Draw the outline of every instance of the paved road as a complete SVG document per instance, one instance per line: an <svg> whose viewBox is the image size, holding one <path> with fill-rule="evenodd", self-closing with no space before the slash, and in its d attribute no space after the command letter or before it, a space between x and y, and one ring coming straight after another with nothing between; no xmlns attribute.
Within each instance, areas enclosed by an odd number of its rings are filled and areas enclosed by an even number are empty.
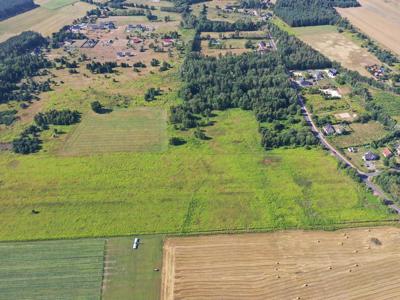
<svg viewBox="0 0 400 300"><path fill-rule="evenodd" d="M388 206L395 210L400 215L400 207L396 205L389 199L387 197L380 187L373 183L371 179L382 172L378 171L371 173L366 173L360 170L349 160L334 147L330 144L323 134L318 128L315 124L310 113L305 105L303 98L299 95L298 100L300 105L301 105L303 117L310 126L312 131L316 137L320 140L321 144L325 147L338 159L356 170L363 181L374 193L380 197L386 201L384 202L392 203Z"/></svg>

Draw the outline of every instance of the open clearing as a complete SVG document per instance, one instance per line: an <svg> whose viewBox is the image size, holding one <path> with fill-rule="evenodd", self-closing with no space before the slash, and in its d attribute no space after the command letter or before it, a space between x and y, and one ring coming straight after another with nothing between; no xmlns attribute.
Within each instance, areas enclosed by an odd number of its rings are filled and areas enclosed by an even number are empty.
<svg viewBox="0 0 400 300"><path fill-rule="evenodd" d="M30 30L39 32L44 35L47 36L57 31L64 26L72 23L77 18L84 16L88 10L94 7L86 3L66 0L44 0L40 1L36 1L36 3L43 6L0 22L0 42L1 42L24 31ZM72 2L77 2L75 3L69 4Z"/></svg>
<svg viewBox="0 0 400 300"><path fill-rule="evenodd" d="M60 153L64 155L86 155L99 153L116 152L124 152L133 151L137 152L146 151L151 152L164 150L167 146L166 123L166 112L162 109L155 107L138 107L131 111L114 111L110 113L100 114L91 113L85 116L84 119L75 130L70 133L64 146Z"/></svg>
<svg viewBox="0 0 400 300"><path fill-rule="evenodd" d="M112 300L116 299L155 300L159 300L161 283L161 272L154 271L154 269L161 269L162 263L162 257L163 235L147 236L138 236L140 239L140 244L137 250L132 250L132 244L134 237L120 237L108 239L106 245L105 268L103 290L102 299L108 299Z"/></svg>
<svg viewBox="0 0 400 300"><path fill-rule="evenodd" d="M337 9L339 13L362 31L381 44L399 55L400 55L400 0L387 0L383 1L369 0L359 0L361 7L349 8L339 8Z"/></svg>
<svg viewBox="0 0 400 300"><path fill-rule="evenodd" d="M266 152L261 146L255 117L251 112L235 109L218 113L216 117L211 118L215 125L204 129L211 140L203 141L193 138L193 131L173 133L186 138L187 144L177 147L169 146L165 151L157 153L141 152L113 153L85 156L56 156L44 151L34 155L26 156L4 153L0 154L0 175L1 189L0 198L1 240L103 236L110 236L135 233L178 232L190 232L225 229L302 227L350 221L389 219L393 217L379 201L349 177L338 171L336 160L319 149L278 149ZM32 208L41 213L32 215Z"/></svg>
<svg viewBox="0 0 400 300"><path fill-rule="evenodd" d="M400 266L400 255L398 249L400 238L400 228L382 228L342 230L334 232L315 231L311 232L297 231L280 232L261 234L223 235L167 239L164 246L162 291L161 300L198 299L345 299L398 299L400 295L400 277L398 273Z"/></svg>
<svg viewBox="0 0 400 300"><path fill-rule="evenodd" d="M99 299L101 294L101 286L103 271L104 240L100 239L94 240L68 240L36 242L12 243L0 243L0 294L2 299Z"/></svg>
<svg viewBox="0 0 400 300"><path fill-rule="evenodd" d="M299 38L332 60L339 62L345 67L358 72L363 75L371 77L371 75L365 68L366 66L374 64L380 64L379 60L365 49L355 43L348 37L337 32L336 27L332 26L311 26L309 27L305 27L293 28L293 30Z"/></svg>

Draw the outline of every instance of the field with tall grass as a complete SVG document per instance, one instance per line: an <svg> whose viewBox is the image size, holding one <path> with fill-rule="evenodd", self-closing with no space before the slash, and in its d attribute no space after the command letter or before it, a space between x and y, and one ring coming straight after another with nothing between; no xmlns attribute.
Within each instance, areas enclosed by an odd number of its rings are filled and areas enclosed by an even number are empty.
<svg viewBox="0 0 400 300"><path fill-rule="evenodd" d="M211 140L203 141L195 139L191 131L179 132L170 130L170 135L180 135L188 141L184 146L172 147L161 153L113 153L80 157L65 157L45 152L27 156L3 153L0 157L0 172L1 191L0 196L1 240L41 239L74 237L126 235L132 233L175 232L190 232L226 229L303 227L349 221L380 220L391 217L378 200L350 178L337 170L335 159L318 149L279 149L267 152L261 148L256 119L252 113L234 109L223 112L216 112L217 116L213 118L215 125L204 129Z"/></svg>

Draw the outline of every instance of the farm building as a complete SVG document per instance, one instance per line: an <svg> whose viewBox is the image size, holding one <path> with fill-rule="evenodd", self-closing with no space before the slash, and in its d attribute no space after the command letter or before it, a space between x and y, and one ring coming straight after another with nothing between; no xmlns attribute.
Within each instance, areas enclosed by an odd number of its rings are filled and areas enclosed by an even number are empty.
<svg viewBox="0 0 400 300"><path fill-rule="evenodd" d="M388 148L384 148L383 152L382 150L382 154L385 158L389 158L393 156L393 155L392 151Z"/></svg>
<svg viewBox="0 0 400 300"><path fill-rule="evenodd" d="M369 151L365 153L362 158L365 161L369 161L378 160L379 158L379 156L375 154L370 151Z"/></svg>

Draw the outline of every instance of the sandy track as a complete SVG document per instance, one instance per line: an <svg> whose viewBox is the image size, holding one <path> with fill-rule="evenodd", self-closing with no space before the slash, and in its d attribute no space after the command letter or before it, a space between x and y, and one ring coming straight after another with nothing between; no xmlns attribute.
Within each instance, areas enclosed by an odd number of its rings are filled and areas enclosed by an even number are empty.
<svg viewBox="0 0 400 300"><path fill-rule="evenodd" d="M315 232L292 231L260 234L224 235L168 239L164 246L164 261L161 300L185 299L400 299L400 275L398 271L400 264L400 228L379 228L367 229L363 228L333 232ZM377 238L383 245L376 245L370 238Z"/></svg>
<svg viewBox="0 0 400 300"><path fill-rule="evenodd" d="M400 0L379 0L381 1L373 0L359 0L362 6L357 8L338 8L338 12L344 17L348 18L350 22L371 37L394 52L400 55Z"/></svg>

